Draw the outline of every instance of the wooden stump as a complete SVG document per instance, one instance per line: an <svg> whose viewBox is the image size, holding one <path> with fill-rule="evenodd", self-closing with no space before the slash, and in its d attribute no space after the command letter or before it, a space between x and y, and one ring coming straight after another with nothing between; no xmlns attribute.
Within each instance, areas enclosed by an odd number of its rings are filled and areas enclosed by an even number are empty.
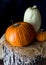
<svg viewBox="0 0 46 65"><path fill-rule="evenodd" d="M46 42L41 42L43 43L37 42L32 42L32 44L28 46L24 47L13 47L5 40L5 36L4 34L4 39L1 43L3 46L3 50L5 54L4 55L3 59L4 65L41 65L45 64L46 65ZM44 60L45 60L45 61L44 62Z"/></svg>

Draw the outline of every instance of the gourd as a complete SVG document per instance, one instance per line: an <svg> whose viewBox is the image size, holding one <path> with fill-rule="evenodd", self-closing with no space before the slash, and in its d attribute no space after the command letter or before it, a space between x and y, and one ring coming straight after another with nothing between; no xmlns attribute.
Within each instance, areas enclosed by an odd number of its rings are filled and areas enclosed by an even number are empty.
<svg viewBox="0 0 46 65"><path fill-rule="evenodd" d="M32 25L28 23L24 22L20 22L16 23L12 25L9 26L6 31L5 36L6 40L13 46L26 46L30 44L34 38L35 36L35 31Z"/></svg>
<svg viewBox="0 0 46 65"><path fill-rule="evenodd" d="M41 15L39 10L35 4L33 7L28 7L25 12L24 15L23 20L24 22L28 22L28 23L32 24L36 32L38 32L41 26Z"/></svg>
<svg viewBox="0 0 46 65"><path fill-rule="evenodd" d="M43 32L39 32L36 37L36 40L40 42L42 42L46 41L46 31L41 31Z"/></svg>

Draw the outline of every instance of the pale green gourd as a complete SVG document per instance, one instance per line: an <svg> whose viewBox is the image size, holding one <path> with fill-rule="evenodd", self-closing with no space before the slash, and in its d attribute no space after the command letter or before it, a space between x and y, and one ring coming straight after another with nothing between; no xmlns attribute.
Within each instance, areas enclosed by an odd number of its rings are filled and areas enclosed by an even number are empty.
<svg viewBox="0 0 46 65"><path fill-rule="evenodd" d="M40 28L41 24L41 15L39 10L35 4L33 7L28 7L25 12L24 15L23 21L26 22L31 23L33 26L36 32L38 32Z"/></svg>

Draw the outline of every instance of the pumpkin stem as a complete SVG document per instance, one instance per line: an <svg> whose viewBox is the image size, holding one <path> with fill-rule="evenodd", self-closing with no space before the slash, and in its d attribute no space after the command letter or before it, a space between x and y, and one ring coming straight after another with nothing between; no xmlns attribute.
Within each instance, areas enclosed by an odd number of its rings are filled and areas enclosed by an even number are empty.
<svg viewBox="0 0 46 65"><path fill-rule="evenodd" d="M35 4L32 8L32 9L36 9L37 7Z"/></svg>
<svg viewBox="0 0 46 65"><path fill-rule="evenodd" d="M13 24L13 20L11 18L10 22Z"/></svg>
<svg viewBox="0 0 46 65"><path fill-rule="evenodd" d="M44 30L44 29L40 29L39 32L45 31Z"/></svg>
<svg viewBox="0 0 46 65"><path fill-rule="evenodd" d="M20 25L19 23L15 23L14 26L16 27Z"/></svg>

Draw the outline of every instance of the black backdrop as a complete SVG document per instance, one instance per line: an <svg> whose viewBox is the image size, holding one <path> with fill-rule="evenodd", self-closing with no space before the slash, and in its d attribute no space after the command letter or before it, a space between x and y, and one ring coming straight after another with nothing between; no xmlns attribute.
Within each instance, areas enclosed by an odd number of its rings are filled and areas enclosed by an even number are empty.
<svg viewBox="0 0 46 65"><path fill-rule="evenodd" d="M42 20L41 29L42 27L45 31L46 29L46 0L0 0L0 38L5 31L8 26L12 24L11 20L10 22L11 18L13 21L13 23L21 21L23 21L23 16L26 9L27 8L34 5L37 5L38 9L39 8L41 15Z"/></svg>

